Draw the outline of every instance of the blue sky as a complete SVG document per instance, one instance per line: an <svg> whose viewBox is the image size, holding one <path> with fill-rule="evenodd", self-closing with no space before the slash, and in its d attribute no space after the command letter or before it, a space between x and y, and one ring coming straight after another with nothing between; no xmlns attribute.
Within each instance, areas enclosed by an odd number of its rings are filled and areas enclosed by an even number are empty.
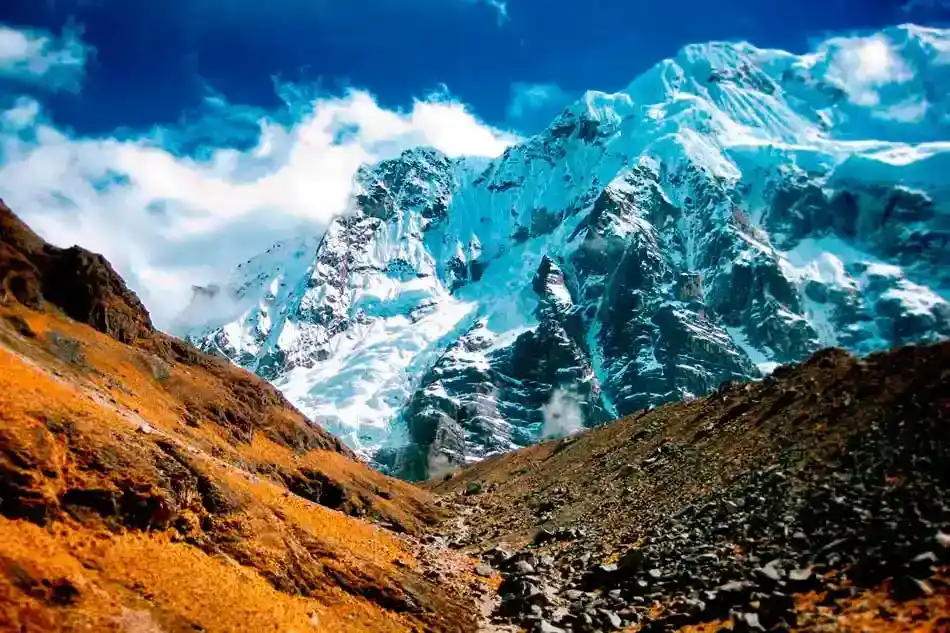
<svg viewBox="0 0 950 633"><path fill-rule="evenodd" d="M79 244L105 254L140 295L160 325L167 325L188 301L191 285L218 281L242 261L295 232L319 233L333 217L349 210L353 175L360 164L384 159L416 145L430 145L451 155L497 156L509 145L543 128L564 106L587 89L618 91L646 69L688 43L720 39L746 39L759 46L805 52L827 37L908 21L936 25L950 17L950 0L708 0L675 2L626 0L77 0L26 0L0 3L0 196L48 240L61 245Z"/></svg>
<svg viewBox="0 0 950 633"><path fill-rule="evenodd" d="M58 121L82 133L103 133L122 126L140 128L173 123L198 107L210 90L231 102L271 109L281 105L273 86L274 78L336 92L351 85L371 91L385 108L403 107L443 86L490 124L533 133L569 98L587 89L618 90L648 66L673 53L684 44L715 39L747 39L758 45L805 51L809 41L833 31L872 28L907 20L906 0L800 0L792 3L767 0L689 0L677 2L624 0L333 0L37 0L2 3L0 23L59 32L72 21L83 28L82 39L95 49L80 93L62 92L45 100ZM927 0L917 0L916 18L939 19L939 7L927 8Z"/></svg>

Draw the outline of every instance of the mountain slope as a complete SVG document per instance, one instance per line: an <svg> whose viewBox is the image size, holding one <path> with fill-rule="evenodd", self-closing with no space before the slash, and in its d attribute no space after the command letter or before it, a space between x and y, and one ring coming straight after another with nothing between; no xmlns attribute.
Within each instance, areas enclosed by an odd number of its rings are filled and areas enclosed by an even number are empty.
<svg viewBox="0 0 950 633"><path fill-rule="evenodd" d="M432 497L418 489L380 474L290 406L275 388L253 375L153 330L145 309L103 258L76 247L63 250L44 243L0 203L0 630L7 631L396 631L475 631L477 593L471 586L471 563L435 546L425 546L415 537L445 515Z"/></svg>
<svg viewBox="0 0 950 633"><path fill-rule="evenodd" d="M950 342L926 347L910 347L857 360L841 350L823 350L801 365L785 367L760 383L725 385L706 398L645 411L585 433L497 456L428 482L427 488L455 502L456 518L444 526L445 538L488 561L504 578L496 617L534 631L706 631L945 631L950 610Z"/></svg>
<svg viewBox="0 0 950 633"><path fill-rule="evenodd" d="M309 238L251 261L221 293L236 305L223 324L206 321L200 300L182 318L191 342L260 373L327 429L392 471L410 479L659 404L702 396L724 381L757 378L782 363L800 360L824 346L843 346L860 353L950 336L948 188L944 176L950 157L950 136L947 93L934 87L950 85L948 31L905 26L862 39L832 40L805 56L722 42L688 47L615 94L590 92L560 115L548 129L492 161L450 160L431 149L417 149L359 172L354 214L335 220L319 243ZM845 67L855 54L883 54L890 60L890 76L864 81Z"/></svg>

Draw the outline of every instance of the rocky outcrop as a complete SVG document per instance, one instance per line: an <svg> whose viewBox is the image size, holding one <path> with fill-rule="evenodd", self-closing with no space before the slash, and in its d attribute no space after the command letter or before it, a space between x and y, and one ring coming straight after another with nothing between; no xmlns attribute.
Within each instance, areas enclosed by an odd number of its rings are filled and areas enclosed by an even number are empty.
<svg viewBox="0 0 950 633"><path fill-rule="evenodd" d="M148 312L135 293L131 291L105 258L76 246L64 250L48 244L17 218L7 206L0 201L0 288L4 292L0 297L8 296L26 305L37 307L47 304L55 305L71 318L89 325L121 342L128 343L147 337L154 331Z"/></svg>
<svg viewBox="0 0 950 633"><path fill-rule="evenodd" d="M538 301L535 315L539 322L537 327L518 336L508 345L500 345L486 321L479 321L447 349L420 381L403 416L411 440L408 445L376 453L377 462L408 479L422 479L457 465L529 444L541 437L562 436L610 418L600 400L599 385L595 378L584 346L583 325L574 307L563 272L551 258L544 257L531 284Z"/></svg>

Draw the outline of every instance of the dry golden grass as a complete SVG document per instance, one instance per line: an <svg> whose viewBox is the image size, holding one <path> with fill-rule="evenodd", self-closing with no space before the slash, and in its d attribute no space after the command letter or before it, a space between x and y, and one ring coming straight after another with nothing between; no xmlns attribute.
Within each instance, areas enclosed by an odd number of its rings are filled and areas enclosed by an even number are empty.
<svg viewBox="0 0 950 633"><path fill-rule="evenodd" d="M932 594L921 598L902 602L894 600L886 584L873 590L864 591L853 597L838 602L840 609L833 611L831 607L822 605L825 595L813 592L797 596L797 611L799 615L800 630L806 630L848 633L945 633L950 630L950 593L947 589L948 569L937 576L937 586Z"/></svg>
<svg viewBox="0 0 950 633"><path fill-rule="evenodd" d="M270 427L305 423L296 411L273 406L243 442L222 421L201 417L201 400L227 402L219 377L195 366L169 362L56 315L0 305L0 474L18 481L14 500L0 506L0 630L35 631L213 631L471 631L474 611L462 586L445 587L420 575L420 565L409 542L390 531L298 497L287 490L284 479L313 471L345 490L352 509L412 532L438 519L439 512L427 492L383 476L337 451L284 445ZM162 500L154 518L137 527L121 515L65 504L65 492L104 491L123 501L132 489L146 501ZM78 342L79 358L63 358L51 344L52 335ZM23 318L35 337L18 336L3 318L12 315ZM12 520L22 508L43 510L27 519Z"/></svg>
<svg viewBox="0 0 950 633"><path fill-rule="evenodd" d="M324 449L298 450L294 447L279 444L262 432L252 432L249 441L236 441L228 428L214 420L200 418L191 403L223 401L221 380L198 367L166 362L146 350L124 345L88 327L57 316L13 306L0 309L0 316L14 314L24 319L37 336L33 343L13 339L18 357L32 359L38 367L52 367L64 378L60 382L83 385L86 415L98 416L102 409L112 409L135 428L144 423L199 450L240 468L271 477L276 473L292 475L302 468L321 472L348 489L354 504L382 521L398 524L412 533L442 516L429 494L410 484L389 478L340 453ZM48 337L54 333L80 342L85 362L78 366L62 361L49 351ZM269 411L268 416L298 427L306 424L304 417L285 406ZM19 388L45 407L49 399L24 384ZM155 377L156 367L161 368L161 377ZM129 431L129 424L122 424L120 430ZM259 421L262 426L273 419Z"/></svg>

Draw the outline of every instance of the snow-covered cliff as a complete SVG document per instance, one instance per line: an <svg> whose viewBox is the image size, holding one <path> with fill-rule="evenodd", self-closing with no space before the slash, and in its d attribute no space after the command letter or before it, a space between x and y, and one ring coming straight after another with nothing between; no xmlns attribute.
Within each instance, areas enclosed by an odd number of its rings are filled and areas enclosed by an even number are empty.
<svg viewBox="0 0 950 633"><path fill-rule="evenodd" d="M861 353L950 335L950 55L950 31L906 26L858 39L832 40L805 56L725 42L691 46L651 69L619 94L590 92L560 115L548 129L492 160L450 160L432 149L416 149L359 172L355 213L335 220L324 235L279 244L241 267L228 285L196 292L196 302L183 317L192 341L272 380L303 411L387 468L411 478L536 441L544 435L596 423L667 401L700 396L725 381L750 379L826 346L843 346ZM231 309L226 323L202 323L198 317L207 301L224 302Z"/></svg>

